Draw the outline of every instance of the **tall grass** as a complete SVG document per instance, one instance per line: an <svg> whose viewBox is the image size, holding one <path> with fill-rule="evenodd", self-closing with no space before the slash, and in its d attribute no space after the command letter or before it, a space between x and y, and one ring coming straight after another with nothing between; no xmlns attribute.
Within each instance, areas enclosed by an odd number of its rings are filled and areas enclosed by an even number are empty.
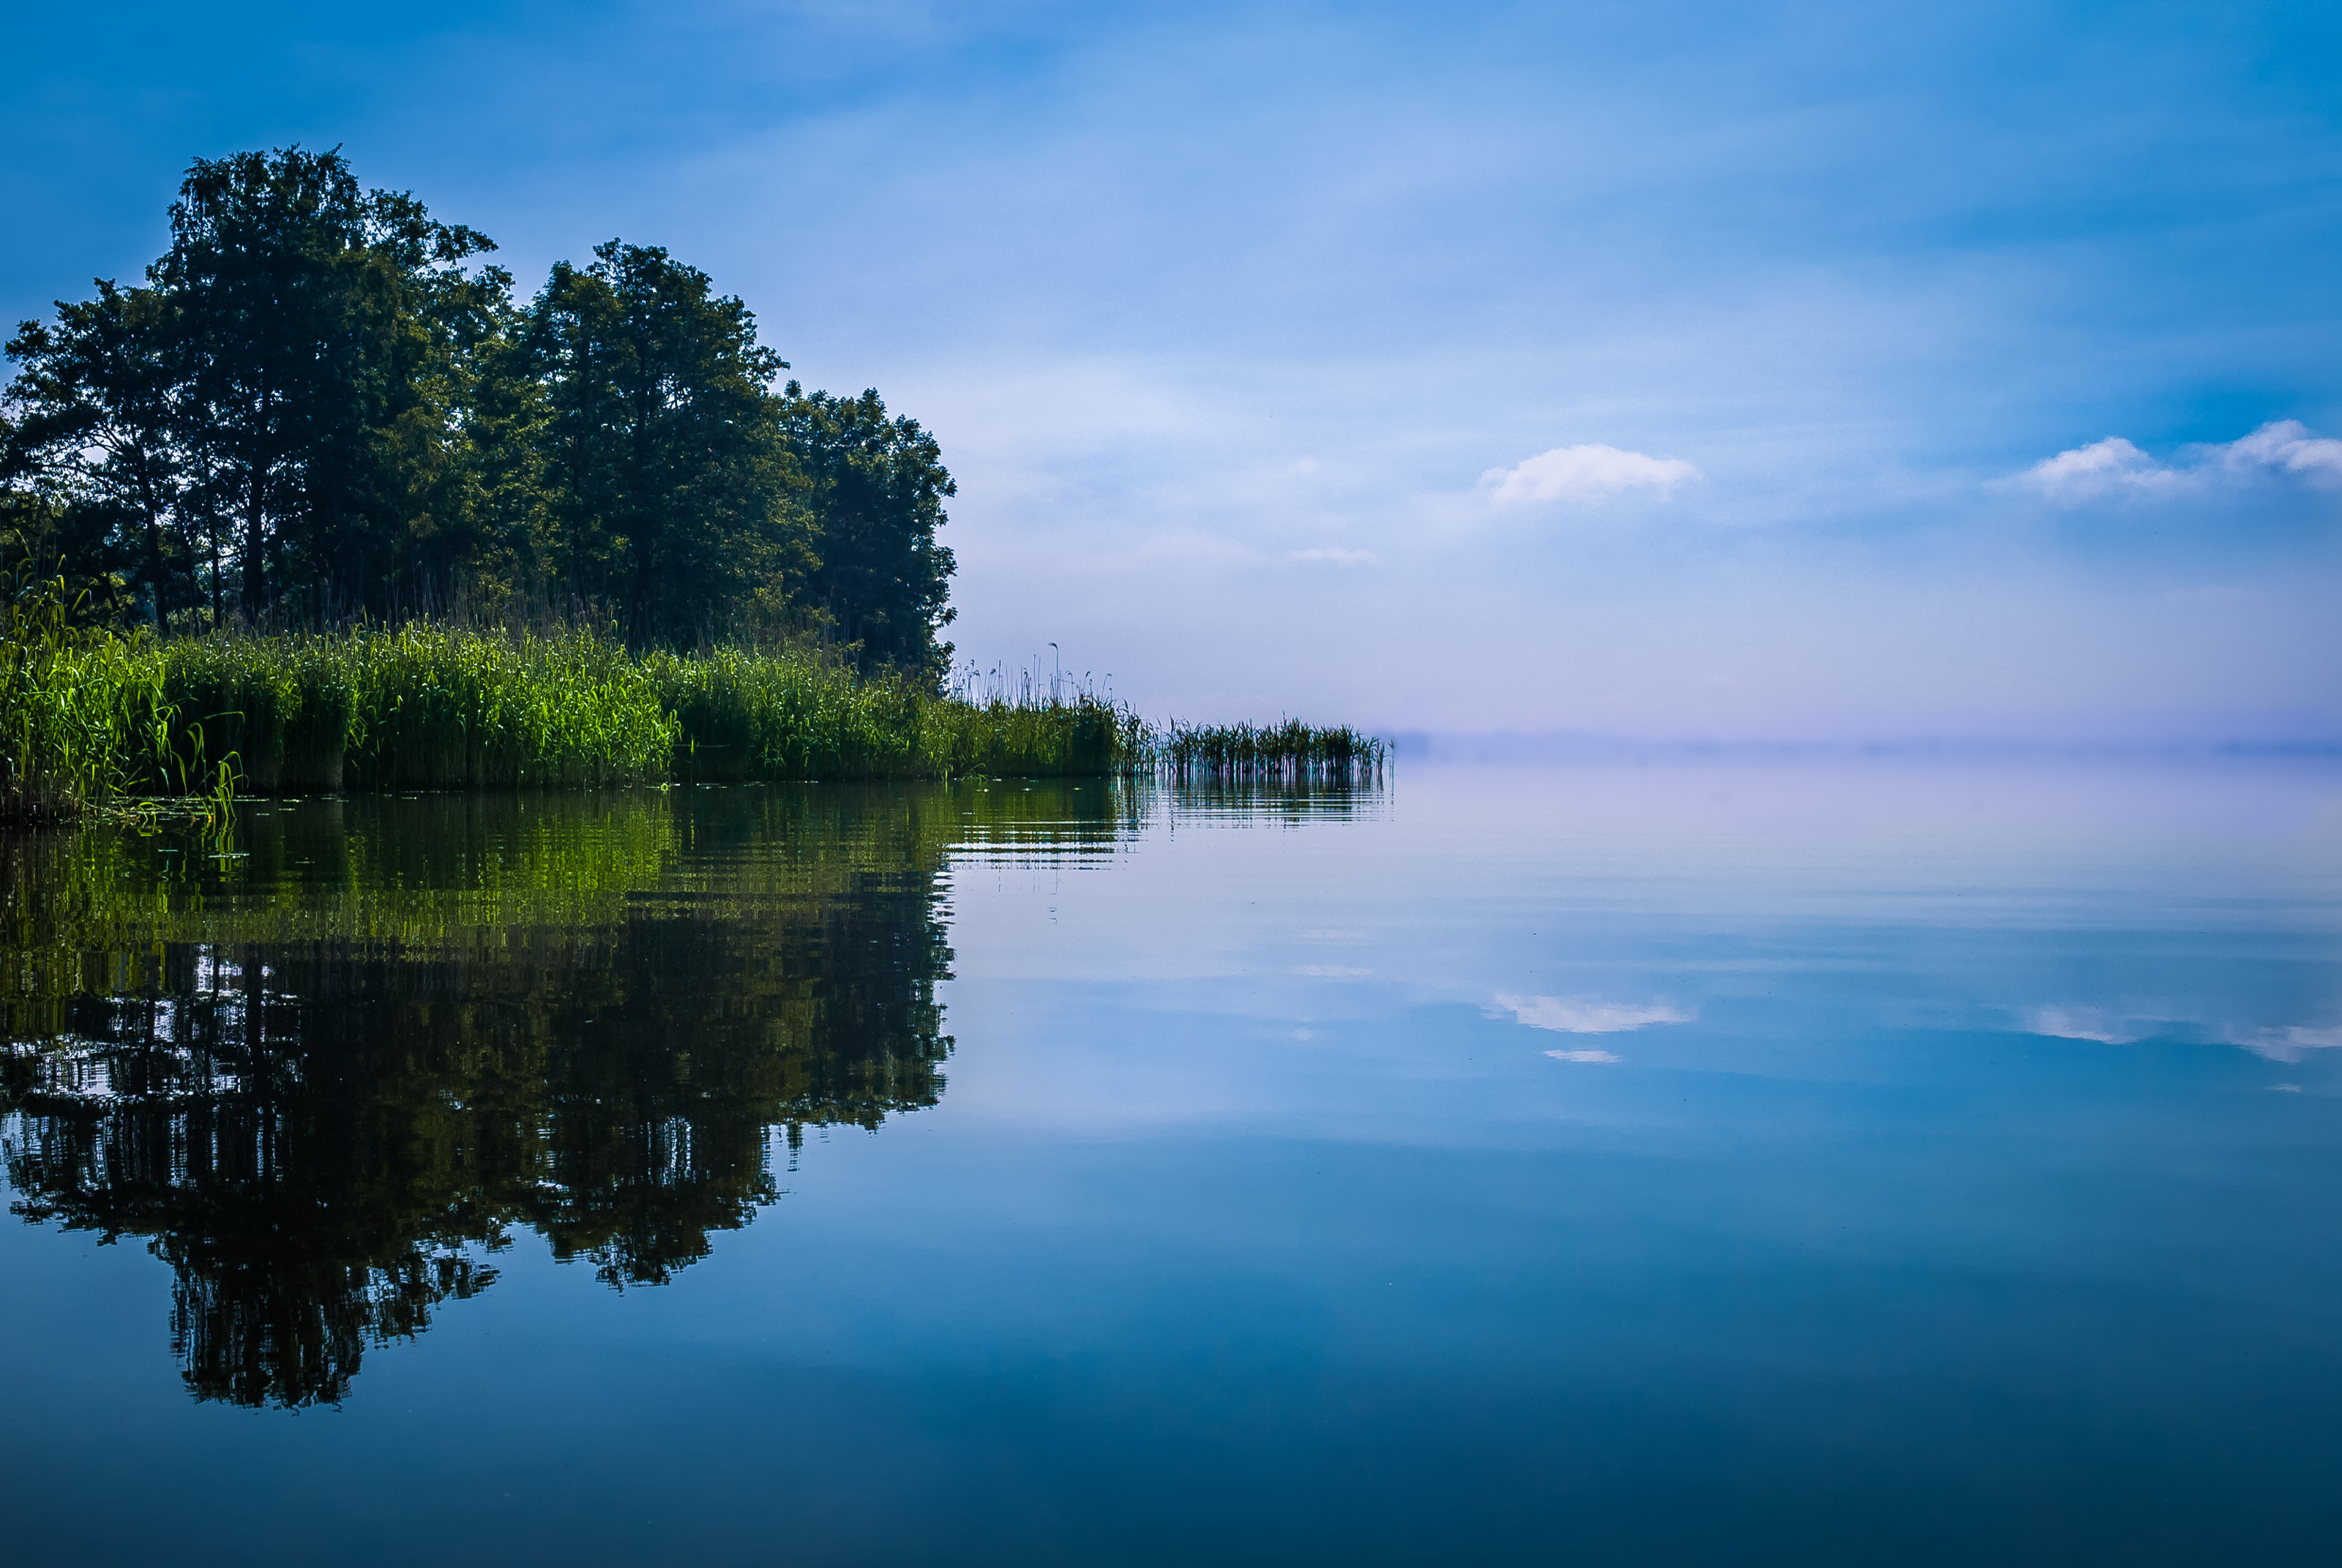
<svg viewBox="0 0 2342 1568"><path fill-rule="evenodd" d="M1257 726L1246 723L1225 725L1186 725L1175 721L1155 739L1152 756L1159 771L1178 779L1301 782L1365 782L1377 774L1388 761L1387 742L1346 726L1316 727L1290 718L1275 726Z"/></svg>
<svg viewBox="0 0 2342 1568"><path fill-rule="evenodd" d="M689 781L852 779L932 776L949 771L927 749L922 693L897 682L857 680L850 671L802 652L771 653L720 648L691 656L655 654L646 661L678 725L675 775Z"/></svg>
<svg viewBox="0 0 2342 1568"><path fill-rule="evenodd" d="M63 581L0 577L5 604L0 606L0 822L64 821L120 793L143 774L164 747L169 712L161 692L163 661L155 645L74 627Z"/></svg>
<svg viewBox="0 0 2342 1568"><path fill-rule="evenodd" d="M579 787L656 783L1167 774L1215 778L1350 779L1371 774L1386 759L1382 742L1345 728L1176 725L1160 733L1097 691L1053 680L962 677L946 694L906 681L866 678L812 652L735 649L638 654L592 633L482 632L422 623L329 634L255 635L229 632L163 644L75 632L52 584L13 599L0 654L0 815L21 820L57 820L127 789L156 794L515 787Z"/></svg>
<svg viewBox="0 0 2342 1568"><path fill-rule="evenodd" d="M417 623L391 631L257 637L226 633L165 644L165 691L174 709L171 768L175 773L229 760L246 787L258 793L494 786L574 787L653 782L665 778L676 732L653 673L618 646L582 633L551 636L485 634Z"/></svg>

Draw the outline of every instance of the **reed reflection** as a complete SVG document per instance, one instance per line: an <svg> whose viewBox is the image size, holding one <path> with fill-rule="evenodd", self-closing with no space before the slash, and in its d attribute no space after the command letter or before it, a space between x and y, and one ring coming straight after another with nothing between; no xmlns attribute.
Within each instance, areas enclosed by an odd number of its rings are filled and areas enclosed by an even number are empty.
<svg viewBox="0 0 2342 1568"><path fill-rule="evenodd" d="M937 1102L952 1047L934 988L950 971L941 876L954 851L1105 854L1134 819L1129 793L1096 784L1026 788L996 784L910 789L804 787L519 801L456 797L302 804L245 814L232 858L213 858L201 844L100 831L0 842L10 959L1 981L6 1172L23 1218L148 1242L175 1270L172 1340L195 1396L257 1405L342 1401L368 1348L427 1328L436 1312L494 1283L496 1256L525 1228L615 1287L664 1283L778 1195L774 1162L793 1160L806 1127L881 1123Z"/></svg>

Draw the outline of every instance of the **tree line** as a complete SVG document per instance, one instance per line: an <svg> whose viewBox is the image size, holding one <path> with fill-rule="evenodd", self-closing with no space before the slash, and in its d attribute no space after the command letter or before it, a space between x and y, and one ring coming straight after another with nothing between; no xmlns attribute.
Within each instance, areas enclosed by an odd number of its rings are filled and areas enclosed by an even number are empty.
<svg viewBox="0 0 2342 1568"><path fill-rule="evenodd" d="M817 635L846 647L863 665L938 678L948 664L952 552L936 540L955 487L933 436L868 391L854 398L776 383L789 365L759 340L753 313L663 248L609 241L584 266L563 262L525 302L479 231L435 220L411 194L362 188L342 154L293 148L195 161L170 211L171 245L135 286L97 279L95 295L19 327L5 350L18 365L0 413L0 528L46 573L58 564L91 614L173 633L228 626L317 626L449 610L590 616L638 646Z"/></svg>

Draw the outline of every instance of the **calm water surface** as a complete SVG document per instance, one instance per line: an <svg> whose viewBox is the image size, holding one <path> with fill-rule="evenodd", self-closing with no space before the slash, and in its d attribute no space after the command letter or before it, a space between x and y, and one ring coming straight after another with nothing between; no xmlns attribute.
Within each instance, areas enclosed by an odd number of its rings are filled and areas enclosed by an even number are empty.
<svg viewBox="0 0 2342 1568"><path fill-rule="evenodd" d="M1368 1563L2330 1563L2342 1523L2342 773L2329 765L2004 767L1879 764L1410 770L1379 791L1280 794L1016 784L297 802L247 810L228 856L188 838L111 833L0 841L0 1134L13 1218L0 1220L0 1493L20 1562Z"/></svg>

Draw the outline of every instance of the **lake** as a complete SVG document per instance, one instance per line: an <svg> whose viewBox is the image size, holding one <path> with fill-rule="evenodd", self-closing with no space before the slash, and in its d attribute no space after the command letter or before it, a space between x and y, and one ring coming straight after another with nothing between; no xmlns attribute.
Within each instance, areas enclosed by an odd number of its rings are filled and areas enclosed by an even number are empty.
<svg viewBox="0 0 2342 1568"><path fill-rule="evenodd" d="M1878 757L1476 766L1406 763L1375 788L1180 788L1090 781L248 802L228 844L114 829L1 840L0 1124L13 1218L0 1220L0 1495L17 1562L925 1563L2327 1563L2342 1516L2342 767L2329 762L2024 763Z"/></svg>

